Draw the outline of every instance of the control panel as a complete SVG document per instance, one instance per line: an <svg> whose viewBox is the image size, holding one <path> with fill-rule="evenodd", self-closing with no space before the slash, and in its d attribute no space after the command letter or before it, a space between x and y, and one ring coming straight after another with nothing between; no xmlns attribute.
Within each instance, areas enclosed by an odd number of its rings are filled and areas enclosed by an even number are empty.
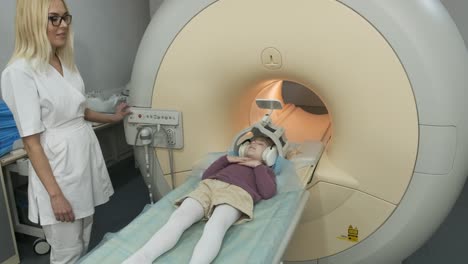
<svg viewBox="0 0 468 264"><path fill-rule="evenodd" d="M128 117L128 122L130 123L164 125L179 125L179 120L180 112L167 110L159 110L144 108L138 108L134 107L130 109L132 113Z"/></svg>
<svg viewBox="0 0 468 264"><path fill-rule="evenodd" d="M151 136L151 147L179 149L183 148L183 136L182 113L178 111L172 110L131 107L130 109L131 113L124 121L126 141L130 145L142 146L144 145L140 138L140 133L144 128L149 129Z"/></svg>

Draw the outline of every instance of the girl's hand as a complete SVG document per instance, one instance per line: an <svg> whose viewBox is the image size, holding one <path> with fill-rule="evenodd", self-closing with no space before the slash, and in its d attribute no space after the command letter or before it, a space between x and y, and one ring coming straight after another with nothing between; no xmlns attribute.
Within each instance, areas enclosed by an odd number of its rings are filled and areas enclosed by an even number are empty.
<svg viewBox="0 0 468 264"><path fill-rule="evenodd" d="M244 162L250 160L250 158L245 157L231 156L227 156L227 160L231 163L239 163Z"/></svg>
<svg viewBox="0 0 468 264"><path fill-rule="evenodd" d="M239 162L240 165L244 165L245 166L254 168L258 166L263 164L262 162L257 160L251 159L249 159L249 160L241 162Z"/></svg>

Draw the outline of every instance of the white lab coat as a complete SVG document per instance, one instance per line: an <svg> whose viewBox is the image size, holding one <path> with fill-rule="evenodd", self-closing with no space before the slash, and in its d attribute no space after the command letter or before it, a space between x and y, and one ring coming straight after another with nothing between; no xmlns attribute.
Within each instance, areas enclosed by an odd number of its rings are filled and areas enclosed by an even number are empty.
<svg viewBox="0 0 468 264"><path fill-rule="evenodd" d="M19 132L22 137L40 133L41 144L48 159L57 182L65 196L71 204L76 220L94 214L94 207L107 202L114 191L108 174L99 144L92 128L84 119L84 111L86 107L86 99L84 95L84 83L78 71L72 71L63 65L63 77L56 69L51 66L44 72L35 72L23 58L9 65L2 74L1 85L3 99L13 113ZM48 194L31 165L28 190L29 212L29 219L33 222L43 225L49 225L58 223L53 212Z"/></svg>

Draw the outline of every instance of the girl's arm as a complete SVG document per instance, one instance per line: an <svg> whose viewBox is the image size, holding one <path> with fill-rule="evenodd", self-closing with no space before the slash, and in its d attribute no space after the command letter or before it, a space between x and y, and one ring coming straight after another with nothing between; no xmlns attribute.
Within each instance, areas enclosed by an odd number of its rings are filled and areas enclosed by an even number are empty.
<svg viewBox="0 0 468 264"><path fill-rule="evenodd" d="M256 184L259 193L263 199L269 199L275 195L276 193L276 177L272 169L265 165L259 165L254 168L254 172Z"/></svg>
<svg viewBox="0 0 468 264"><path fill-rule="evenodd" d="M214 175L222 169L229 165L230 163L228 159L227 155L225 155L219 158L208 167L204 172L202 176L202 180L203 179L209 178L209 177Z"/></svg>

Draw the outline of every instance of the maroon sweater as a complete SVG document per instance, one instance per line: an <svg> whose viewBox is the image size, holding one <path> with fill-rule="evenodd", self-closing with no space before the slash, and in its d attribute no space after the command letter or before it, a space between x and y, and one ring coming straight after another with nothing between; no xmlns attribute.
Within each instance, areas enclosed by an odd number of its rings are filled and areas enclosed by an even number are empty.
<svg viewBox="0 0 468 264"><path fill-rule="evenodd" d="M214 179L238 186L248 192L252 197L255 203L263 199L268 199L272 197L276 194L276 181L274 173L272 169L265 165L260 165L254 168L229 162L226 155L221 157L209 166L203 174L202 179Z"/></svg>

